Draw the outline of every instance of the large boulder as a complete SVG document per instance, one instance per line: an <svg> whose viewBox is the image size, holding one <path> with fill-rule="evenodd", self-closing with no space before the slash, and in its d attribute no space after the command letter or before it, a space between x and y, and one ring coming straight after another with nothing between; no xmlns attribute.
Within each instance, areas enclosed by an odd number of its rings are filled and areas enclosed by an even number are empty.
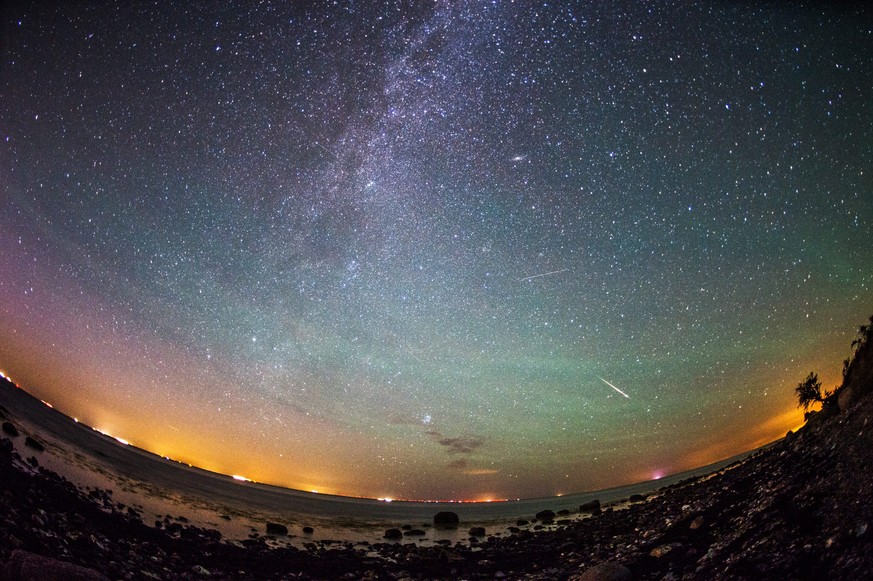
<svg viewBox="0 0 873 581"><path fill-rule="evenodd" d="M845 412L857 399L854 392L852 386L846 386L840 390L838 397L838 405L841 411Z"/></svg>
<svg viewBox="0 0 873 581"><path fill-rule="evenodd" d="M5 566L5 570L0 569L0 578L12 581L29 581L33 580L48 581L110 581L107 577L92 569L21 550L14 550Z"/></svg>
<svg viewBox="0 0 873 581"><path fill-rule="evenodd" d="M536 513L535 517L539 520L546 521L550 521L554 519L556 515L554 511L547 509Z"/></svg>
<svg viewBox="0 0 873 581"><path fill-rule="evenodd" d="M384 534L384 538L390 540L398 540L403 538L403 532L399 529L395 528L391 528L386 530Z"/></svg>
<svg viewBox="0 0 873 581"><path fill-rule="evenodd" d="M581 504L578 511L585 513L592 513L600 510L601 506L599 499L595 499L588 502Z"/></svg>
<svg viewBox="0 0 873 581"><path fill-rule="evenodd" d="M266 533L270 535L287 535L289 531L286 525L281 524L268 522L266 525Z"/></svg>
<svg viewBox="0 0 873 581"><path fill-rule="evenodd" d="M7 421L2 423L2 431L8 435L12 437L18 437L19 433L16 427L10 422Z"/></svg>
<svg viewBox="0 0 873 581"><path fill-rule="evenodd" d="M460 521L458 516L456 513L448 511L440 511L434 517L434 525L440 527L457 527Z"/></svg>
<svg viewBox="0 0 873 581"><path fill-rule="evenodd" d="M29 447L39 452L43 452L45 449L42 443L35 439L30 436L26 436L25 441L25 446Z"/></svg>

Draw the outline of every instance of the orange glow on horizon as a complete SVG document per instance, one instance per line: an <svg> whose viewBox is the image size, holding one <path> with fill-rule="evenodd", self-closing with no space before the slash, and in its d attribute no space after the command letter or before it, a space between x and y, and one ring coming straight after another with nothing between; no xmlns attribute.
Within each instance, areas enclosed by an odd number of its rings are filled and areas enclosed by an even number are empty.
<svg viewBox="0 0 873 581"><path fill-rule="evenodd" d="M746 431L736 434L734 439L720 441L688 454L677 467L676 472L692 469L711 464L730 457L742 452L756 449L780 439L785 436L789 430L794 431L804 424L803 410L794 408L772 417Z"/></svg>
<svg viewBox="0 0 873 581"><path fill-rule="evenodd" d="M164 431L157 433L153 426L143 426L139 422L121 425L119 418L105 410L94 409L100 426L112 426L108 429L91 428L99 433L127 446L134 446L173 462L228 477L240 482L251 482L319 494L378 500L382 502L483 503L504 502L511 500L493 492L464 492L462 497L453 499L423 498L397 493L385 496L384 489L376 494L361 494L359 490L366 490L366 484L355 491L343 490L348 486L336 487L329 474L319 474L313 471L298 480L282 472L282 467L253 465L247 456L229 455L216 458L208 454L215 447L211 432L204 438L191 438L197 427L178 423L184 430ZM803 410L793 408L763 420L742 432L732 434L731 438L711 443L663 465L646 467L637 478L629 478L628 482L657 479L667 475L711 464L748 450L752 450L781 438L790 430L796 430L804 425ZM472 468L462 472L468 476L484 476L496 474L502 470L487 468ZM580 491L572 489L553 493L556 497ZM112 434L116 429L123 432L135 442ZM0 376L12 383L5 371L0 371ZM163 423L176 422L176 418L165 418ZM53 409L52 403L39 399L45 405ZM240 476L238 470L250 476ZM81 419L71 417L77 424Z"/></svg>

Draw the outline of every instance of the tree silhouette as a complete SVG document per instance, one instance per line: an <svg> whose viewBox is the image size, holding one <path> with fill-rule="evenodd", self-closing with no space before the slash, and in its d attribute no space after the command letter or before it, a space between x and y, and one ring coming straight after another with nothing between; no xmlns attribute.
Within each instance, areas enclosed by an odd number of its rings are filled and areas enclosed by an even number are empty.
<svg viewBox="0 0 873 581"><path fill-rule="evenodd" d="M804 381L800 382L795 389L798 399L798 406L803 408L805 411L815 403L823 403L830 393L822 391L822 385L816 373L810 372Z"/></svg>
<svg viewBox="0 0 873 581"><path fill-rule="evenodd" d="M870 325L861 325L858 330L858 337L852 342L851 347L854 351L856 353L869 341L873 340L873 315L870 315Z"/></svg>

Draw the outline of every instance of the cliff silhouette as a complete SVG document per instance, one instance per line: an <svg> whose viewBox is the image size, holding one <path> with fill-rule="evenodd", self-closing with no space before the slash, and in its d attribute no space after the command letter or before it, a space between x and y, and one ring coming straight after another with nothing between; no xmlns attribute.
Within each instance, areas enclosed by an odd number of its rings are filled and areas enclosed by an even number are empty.
<svg viewBox="0 0 873 581"><path fill-rule="evenodd" d="M854 351L852 357L844 362L843 382L835 392L838 403L839 409L844 412L860 399L868 395L873 389L873 316L871 314L868 325L862 325L859 329L859 337L851 344Z"/></svg>

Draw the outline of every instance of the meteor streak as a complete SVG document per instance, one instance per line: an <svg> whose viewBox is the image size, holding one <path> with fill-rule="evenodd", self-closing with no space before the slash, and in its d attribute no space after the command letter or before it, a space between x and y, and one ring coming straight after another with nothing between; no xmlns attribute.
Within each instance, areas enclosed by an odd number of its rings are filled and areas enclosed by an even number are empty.
<svg viewBox="0 0 873 581"><path fill-rule="evenodd" d="M521 281L525 281L537 278L565 272L569 270L569 268L564 268L564 269L553 271L548 272L534 275L519 279Z"/></svg>
<svg viewBox="0 0 873 581"><path fill-rule="evenodd" d="M596 378L597 377L607 385L614 390L626 398L630 399L630 396L605 379L595 374Z"/></svg>

